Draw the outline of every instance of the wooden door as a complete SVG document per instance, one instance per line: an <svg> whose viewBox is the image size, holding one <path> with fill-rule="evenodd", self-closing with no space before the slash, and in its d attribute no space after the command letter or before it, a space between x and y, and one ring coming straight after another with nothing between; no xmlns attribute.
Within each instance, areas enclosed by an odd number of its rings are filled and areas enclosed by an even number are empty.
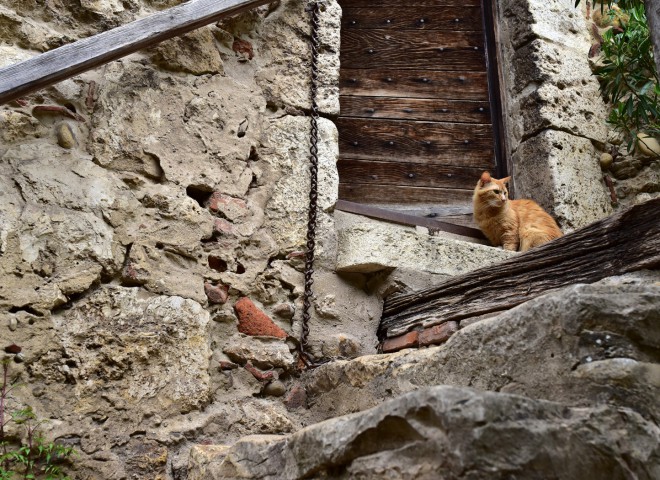
<svg viewBox="0 0 660 480"><path fill-rule="evenodd" d="M431 216L456 223L471 224L471 193L482 171L502 174L496 140L498 125L493 125L493 104L500 105L489 93L497 76L491 59L490 83L487 65L486 42L481 0L339 0L343 10L341 37L339 144L339 196L341 200L379 206L423 216Z"/></svg>

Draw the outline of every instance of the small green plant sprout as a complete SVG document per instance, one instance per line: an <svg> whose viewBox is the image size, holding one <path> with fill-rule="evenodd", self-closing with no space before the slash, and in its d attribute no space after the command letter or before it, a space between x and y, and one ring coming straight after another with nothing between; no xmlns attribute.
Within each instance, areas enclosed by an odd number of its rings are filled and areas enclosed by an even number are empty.
<svg viewBox="0 0 660 480"><path fill-rule="evenodd" d="M0 386L0 480L13 480L24 479L65 480L70 478L62 470L62 465L68 463L75 454L75 450L71 447L46 441L42 435L39 427L46 421L40 420L30 406L19 409L8 409L11 392L20 385L16 382L11 382L9 376L10 359L2 359L2 378ZM23 431L23 435L9 431L10 422L14 424L17 432Z"/></svg>

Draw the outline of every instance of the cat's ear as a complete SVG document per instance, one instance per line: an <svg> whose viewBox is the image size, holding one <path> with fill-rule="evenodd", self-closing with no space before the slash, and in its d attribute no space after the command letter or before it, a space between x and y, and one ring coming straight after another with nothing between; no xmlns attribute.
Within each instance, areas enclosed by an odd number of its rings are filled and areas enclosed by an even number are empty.
<svg viewBox="0 0 660 480"><path fill-rule="evenodd" d="M500 180L505 184L509 182L511 178L509 175L508 177L506 177Z"/></svg>
<svg viewBox="0 0 660 480"><path fill-rule="evenodd" d="M481 176L480 181L480 185L483 186L491 182L491 177L489 173L485 171L484 171Z"/></svg>

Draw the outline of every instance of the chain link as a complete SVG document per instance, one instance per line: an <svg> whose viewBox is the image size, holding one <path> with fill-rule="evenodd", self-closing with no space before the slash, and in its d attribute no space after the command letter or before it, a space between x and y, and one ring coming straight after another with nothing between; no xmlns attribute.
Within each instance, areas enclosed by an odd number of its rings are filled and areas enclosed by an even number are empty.
<svg viewBox="0 0 660 480"><path fill-rule="evenodd" d="M316 101L318 86L318 55L320 43L318 34L320 5L318 1L311 1L307 8L311 13L311 103L310 160L310 186L305 265L302 323L299 347L300 358L308 369L317 365L309 350L308 342L311 301L313 294L312 286L313 282L317 212L318 186L318 106Z"/></svg>

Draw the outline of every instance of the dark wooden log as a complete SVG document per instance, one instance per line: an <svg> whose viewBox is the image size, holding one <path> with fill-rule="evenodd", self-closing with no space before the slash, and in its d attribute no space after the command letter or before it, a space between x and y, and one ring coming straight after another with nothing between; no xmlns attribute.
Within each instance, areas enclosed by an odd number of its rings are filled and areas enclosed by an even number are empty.
<svg viewBox="0 0 660 480"><path fill-rule="evenodd" d="M606 277L644 269L660 269L660 199L655 199L599 221L542 246L503 262L487 266L464 275L455 277L437 286L411 294L399 295L386 300L378 333L379 339L393 337L407 332L418 327L424 328L452 320L459 320L509 309L554 289L577 283L591 283Z"/></svg>
<svg viewBox="0 0 660 480"><path fill-rule="evenodd" d="M492 148L493 140L491 125L463 124L452 124L425 122L372 119L357 119L340 117L338 121L340 156L353 158L439 164L450 165L459 165L486 169L494 164Z"/></svg>
<svg viewBox="0 0 660 480"><path fill-rule="evenodd" d="M467 204L472 199L472 190L468 190L445 188L413 187L370 184L345 184L340 178L339 189L339 198L359 203L384 204L395 204L434 203L443 205L460 204Z"/></svg>
<svg viewBox="0 0 660 480"><path fill-rule="evenodd" d="M418 7L405 6L378 8L355 8L347 7L342 10L342 29L381 29L402 30L407 29L422 30L482 31L481 7L475 6L470 7L460 6L435 6L422 9Z"/></svg>
<svg viewBox="0 0 660 480"><path fill-rule="evenodd" d="M469 190L473 189L480 177L482 169L457 166L431 165L424 163L407 163L361 160L342 157L337 164L339 175L343 183L370 183L382 185L395 185L404 186L456 188Z"/></svg>
<svg viewBox="0 0 660 480"><path fill-rule="evenodd" d="M357 95L361 96L426 98L460 100L489 101L487 74L482 72L435 71L424 69L399 70L391 68L367 69L358 68L351 69L342 64L340 75L340 90L342 95Z"/></svg>
<svg viewBox="0 0 660 480"><path fill-rule="evenodd" d="M399 224L408 225L423 226L436 231L443 231L459 235L480 239L485 239L485 237L479 229L472 227L454 224L440 220L436 218L421 217L402 212L384 209L376 207L343 200L339 200L336 205L336 209L347 212L390 221Z"/></svg>
<svg viewBox="0 0 660 480"><path fill-rule="evenodd" d="M384 64L391 68L408 69L424 68L434 70L486 71L484 51L484 38L482 33L464 32L395 31L383 30L371 30L353 31L347 30L342 32L341 45L341 58L342 68L381 68Z"/></svg>
<svg viewBox="0 0 660 480"><path fill-rule="evenodd" d="M106 63L209 24L231 15L268 3L271 0L192 0L178 6L165 10L128 24L58 48L42 54L28 60L0 69L0 104L7 102Z"/></svg>
<svg viewBox="0 0 660 480"><path fill-rule="evenodd" d="M340 99L341 117L379 118L446 122L455 123L472 123L487 124L491 123L490 112L490 106L488 101L475 101L435 99L400 98L363 96L352 96L342 95Z"/></svg>

